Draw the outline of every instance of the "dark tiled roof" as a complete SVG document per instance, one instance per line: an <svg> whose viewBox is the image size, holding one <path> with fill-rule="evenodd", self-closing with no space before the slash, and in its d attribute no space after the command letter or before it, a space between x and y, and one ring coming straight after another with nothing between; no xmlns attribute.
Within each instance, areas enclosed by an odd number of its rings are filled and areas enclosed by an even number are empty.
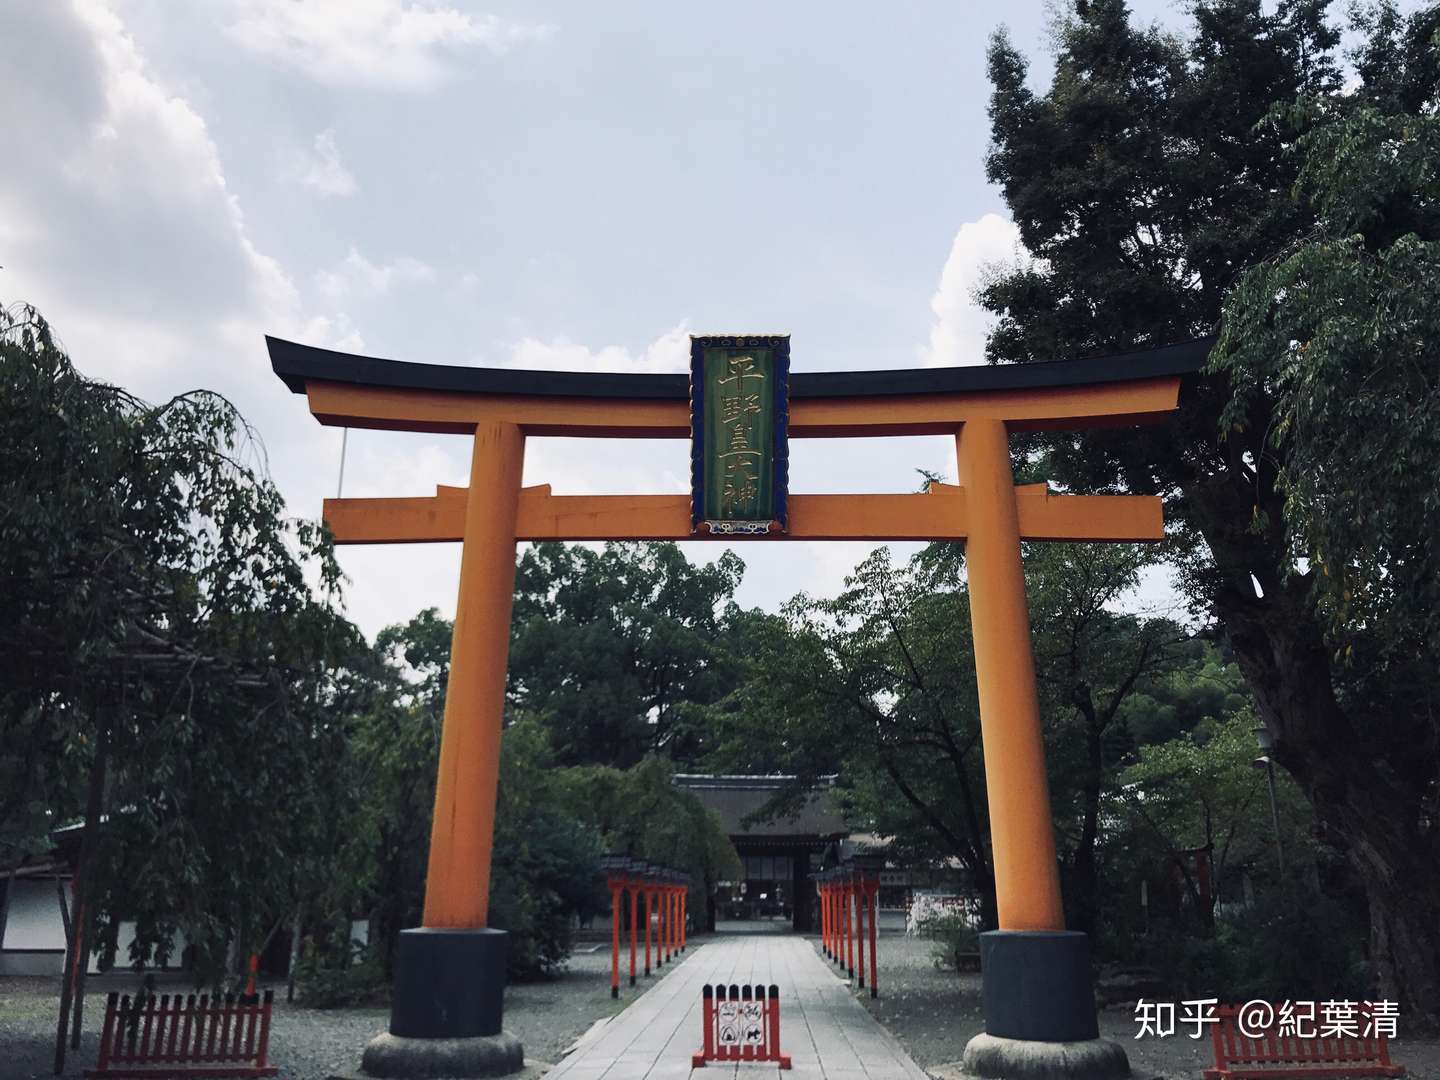
<svg viewBox="0 0 1440 1080"><path fill-rule="evenodd" d="M686 400L689 394L688 374L622 374L566 371L558 372L406 362L357 355L304 345L269 336L265 338L274 371L294 393L304 393L306 380L448 392L525 395ZM1033 363L855 371L793 372L788 395L793 399L911 394L962 393L1074 386L1195 373L1203 367L1215 338L1206 338L1107 356Z"/></svg>
<svg viewBox="0 0 1440 1080"><path fill-rule="evenodd" d="M674 784L696 796L704 806L718 814L726 831L731 837L752 838L781 837L834 837L847 835L850 831L836 808L830 783L818 788L798 813L773 820L761 820L747 826L745 819L763 808L793 778L784 776L723 776L692 774L679 774L674 777Z"/></svg>

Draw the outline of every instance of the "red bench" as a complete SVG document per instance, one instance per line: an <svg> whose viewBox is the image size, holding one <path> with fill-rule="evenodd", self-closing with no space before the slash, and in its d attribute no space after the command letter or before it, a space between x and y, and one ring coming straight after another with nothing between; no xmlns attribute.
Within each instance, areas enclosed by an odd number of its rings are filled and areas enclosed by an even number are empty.
<svg viewBox="0 0 1440 1080"><path fill-rule="evenodd" d="M1357 1011L1359 1036L1337 1035L1305 1037L1283 1030L1278 1020L1260 1029L1249 1023L1250 1035L1243 1034L1238 1023L1240 1007L1224 1004L1216 1009L1217 1020L1210 1026L1216 1066L1204 1070L1204 1080L1268 1080L1273 1077L1335 1078L1350 1077L1397 1077L1405 1075L1405 1068L1390 1061L1387 1035L1364 1035L1370 1028L1372 1016L1368 1006L1362 1004Z"/></svg>
<svg viewBox="0 0 1440 1080"><path fill-rule="evenodd" d="M134 1002L113 992L108 995L97 1066L84 1072L87 1078L129 1078L133 1080L164 1077L229 1078L274 1077L279 1067L267 1064L273 992L267 990L261 1000L228 994L222 997L168 995L140 997Z"/></svg>

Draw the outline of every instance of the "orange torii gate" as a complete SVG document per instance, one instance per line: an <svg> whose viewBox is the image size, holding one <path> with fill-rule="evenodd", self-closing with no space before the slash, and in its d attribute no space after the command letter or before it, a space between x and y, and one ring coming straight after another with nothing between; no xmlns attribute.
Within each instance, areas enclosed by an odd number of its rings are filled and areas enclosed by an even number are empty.
<svg viewBox="0 0 1440 1080"><path fill-rule="evenodd" d="M547 485L521 487L526 438L546 436L683 439L692 435L688 377L527 371L406 363L350 355L267 338L273 369L325 425L466 435L473 437L469 488L437 487L434 496L325 500L324 517L340 544L459 541L463 546L422 927L402 934L390 1034L397 1038L500 1037L499 989L476 990L476 971L503 983L503 935L487 931L493 822L517 542L546 540L965 540L1000 931L982 939L987 1035L977 1040L1098 1041L1084 935L1064 931L1020 550L1020 541L1155 541L1164 535L1159 497L1054 494L1044 484L1015 486L1007 437L1014 431L1129 426L1160 421L1177 406L1181 377L1201 368L1209 339L1116 356L1025 365L790 374L786 423L791 439L945 434L955 438L958 485L933 484L922 494L789 495L784 531L718 535L696 526L689 495L555 495ZM703 342L782 344L788 362L789 338L747 336Z"/></svg>

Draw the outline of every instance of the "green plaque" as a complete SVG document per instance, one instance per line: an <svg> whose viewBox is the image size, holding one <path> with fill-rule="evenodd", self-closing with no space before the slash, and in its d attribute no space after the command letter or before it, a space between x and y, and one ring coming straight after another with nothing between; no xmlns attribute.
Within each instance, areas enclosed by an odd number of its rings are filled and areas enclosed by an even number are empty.
<svg viewBox="0 0 1440 1080"><path fill-rule="evenodd" d="M762 533L785 529L786 517L789 338L780 334L691 337L692 529L717 533Z"/></svg>

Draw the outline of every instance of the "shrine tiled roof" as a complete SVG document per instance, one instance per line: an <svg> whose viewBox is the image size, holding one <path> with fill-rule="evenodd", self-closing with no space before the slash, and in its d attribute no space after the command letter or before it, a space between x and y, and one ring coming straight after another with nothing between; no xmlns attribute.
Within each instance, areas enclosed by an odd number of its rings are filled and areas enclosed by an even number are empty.
<svg viewBox="0 0 1440 1080"><path fill-rule="evenodd" d="M691 774L679 774L674 777L675 785L696 796L706 808L716 812L729 836L760 839L786 837L808 837L831 838L845 836L851 831L841 816L833 795L833 778L828 778L813 790L799 812L751 822L747 819L762 812L769 802L795 779L789 776L750 776Z"/></svg>

